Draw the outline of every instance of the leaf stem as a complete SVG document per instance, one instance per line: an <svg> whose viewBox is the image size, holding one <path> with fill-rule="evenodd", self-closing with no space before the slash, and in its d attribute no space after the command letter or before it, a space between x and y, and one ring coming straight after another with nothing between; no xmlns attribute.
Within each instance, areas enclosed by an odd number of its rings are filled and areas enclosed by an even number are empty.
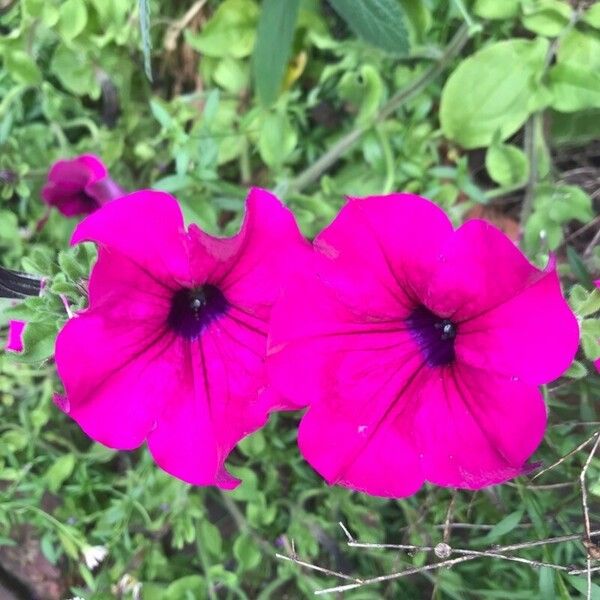
<svg viewBox="0 0 600 600"><path fill-rule="evenodd" d="M401 106L416 96L428 85L440 75L465 46L470 36L468 24L463 24L456 32L438 61L432 65L417 79L392 97L369 122L357 126L341 138L315 162L303 171L288 184L287 192L297 193L317 181L320 177L343 157L348 150L354 146L370 128L387 119Z"/></svg>

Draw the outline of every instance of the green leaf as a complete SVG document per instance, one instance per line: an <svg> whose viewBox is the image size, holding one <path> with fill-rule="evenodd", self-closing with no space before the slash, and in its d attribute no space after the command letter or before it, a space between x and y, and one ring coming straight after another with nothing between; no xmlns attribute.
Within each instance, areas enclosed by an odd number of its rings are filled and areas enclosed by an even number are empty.
<svg viewBox="0 0 600 600"><path fill-rule="evenodd" d="M585 264L579 256L578 252L571 246L567 246L567 258L572 270L581 284L589 289L594 289L594 284L591 276Z"/></svg>
<svg viewBox="0 0 600 600"><path fill-rule="evenodd" d="M584 21L596 29L600 29L600 2L596 2L587 9L582 18L583 22Z"/></svg>
<svg viewBox="0 0 600 600"><path fill-rule="evenodd" d="M494 543L503 536L516 528L520 522L523 516L523 509L520 509L509 514L500 521L482 538L481 543L487 545Z"/></svg>
<svg viewBox="0 0 600 600"><path fill-rule="evenodd" d="M473 10L475 15L484 19L495 20L502 20L516 17L519 11L520 0L476 0Z"/></svg>
<svg viewBox="0 0 600 600"><path fill-rule="evenodd" d="M72 40L80 34L85 28L87 21L87 9L83 0L67 0L60 6L59 15L58 30L62 38L68 42Z"/></svg>
<svg viewBox="0 0 600 600"><path fill-rule="evenodd" d="M257 567L261 561L261 554L255 542L249 534L240 534L234 543L233 550L235 556L239 564L241 570L246 571Z"/></svg>
<svg viewBox="0 0 600 600"><path fill-rule="evenodd" d="M501 186L512 186L526 181L529 173L529 165L527 157L521 149L513 145L507 144L493 144L487 151L485 160L486 168L492 180Z"/></svg>
<svg viewBox="0 0 600 600"><path fill-rule="evenodd" d="M27 324L23 332L23 340L24 348L23 353L15 355L19 360L26 362L40 362L52 356L54 352L55 340L58 332L58 328L55 323L49 322L32 322Z"/></svg>
<svg viewBox="0 0 600 600"><path fill-rule="evenodd" d="M577 285L572 288L570 296L574 310L578 316L586 317L600 311L600 289L596 288L589 292L582 285Z"/></svg>
<svg viewBox="0 0 600 600"><path fill-rule="evenodd" d="M219 557L222 549L222 538L219 529L214 524L207 520L203 520L199 525L198 535L200 535L203 546L207 549L209 553L215 557Z"/></svg>
<svg viewBox="0 0 600 600"><path fill-rule="evenodd" d="M583 65L563 64L559 63L550 68L548 75L550 89L553 97L551 105L554 109L564 112L574 112L586 109L600 108L600 73L590 70Z"/></svg>
<svg viewBox="0 0 600 600"><path fill-rule="evenodd" d="M5 53L5 59L4 63L6 71L11 75L16 82L28 85L36 85L42 82L42 75L36 63L32 57L23 50L13 49Z"/></svg>
<svg viewBox="0 0 600 600"><path fill-rule="evenodd" d="M228 56L235 58L243 58L250 55L255 43L259 11L257 4L252 0L225 0L218 7L212 17L198 34L192 34L186 31L186 39L193 48L207 56L222 58Z"/></svg>
<svg viewBox="0 0 600 600"><path fill-rule="evenodd" d="M149 0L139 0L140 25L140 29L144 59L144 70L149 81L153 81L151 65L151 55L152 45L150 33L150 9Z"/></svg>
<svg viewBox="0 0 600 600"><path fill-rule="evenodd" d="M591 597L591 600L600 600L600 586L592 582L590 587L591 595L588 597L587 592L588 588L586 576L566 576L565 578L568 582L571 585L581 594L581 598Z"/></svg>
<svg viewBox="0 0 600 600"><path fill-rule="evenodd" d="M403 55L409 51L408 34L405 24L403 11L396 0L343 0L328 0L339 15L344 19L355 34L374 46L394 55Z"/></svg>
<svg viewBox="0 0 600 600"><path fill-rule="evenodd" d="M532 41L515 39L494 43L477 52L462 62L449 78L442 92L440 115L442 129L446 137L468 149L490 145L497 132L501 141L513 134L523 125L534 107L532 103L538 100L533 96L540 85L536 83L543 71L549 42L542 37Z"/></svg>
<svg viewBox="0 0 600 600"><path fill-rule="evenodd" d="M46 482L50 491L57 492L65 480L69 478L73 471L75 466L75 458L73 454L64 454L57 459L49 468L44 475L44 479Z"/></svg>
<svg viewBox="0 0 600 600"><path fill-rule="evenodd" d="M563 31L570 21L572 10L571 6L566 2L558 0L536 0L530 3L524 2L522 23L525 28L537 34L549 37L556 37Z"/></svg>
<svg viewBox="0 0 600 600"><path fill-rule="evenodd" d="M551 126L550 135L555 145L582 145L600 138L600 108L576 113L563 113L552 111L550 114Z"/></svg>
<svg viewBox="0 0 600 600"><path fill-rule="evenodd" d="M596 70L600 69L600 35L596 32L583 32L575 28L573 28L560 39L560 43L557 52L557 64L570 64L576 66L583 66L590 70Z"/></svg>
<svg viewBox="0 0 600 600"><path fill-rule="evenodd" d="M539 588L541 596L539 596L545 600L553 600L556 598L555 589L555 578L553 569L549 567L541 567L539 573Z"/></svg>
<svg viewBox="0 0 600 600"><path fill-rule="evenodd" d="M88 95L96 100L100 95L100 88L92 67L85 52L71 50L66 45L59 45L56 49L51 61L50 70L67 90L77 95L82 96Z"/></svg>
<svg viewBox="0 0 600 600"><path fill-rule="evenodd" d="M276 99L281 88L284 73L291 54L294 32L298 14L300 0L263 0L258 27L256 44L253 55L253 67L254 83L260 99L267 106L272 104Z"/></svg>
<svg viewBox="0 0 600 600"><path fill-rule="evenodd" d="M189 575L180 578L172 582L168 587L164 593L165 600L204 600L206 597L205 593L206 589L206 583L203 577L199 575Z"/></svg>
<svg viewBox="0 0 600 600"><path fill-rule="evenodd" d="M277 169L284 163L296 146L298 139L297 134L290 121L287 115L277 112L267 114L264 120L261 128L258 143L258 149L261 157L268 166Z"/></svg>

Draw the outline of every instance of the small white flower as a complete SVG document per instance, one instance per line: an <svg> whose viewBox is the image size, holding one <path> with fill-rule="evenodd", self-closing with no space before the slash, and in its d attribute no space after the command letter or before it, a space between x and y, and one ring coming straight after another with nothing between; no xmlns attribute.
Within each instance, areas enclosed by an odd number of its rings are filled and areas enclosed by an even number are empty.
<svg viewBox="0 0 600 600"><path fill-rule="evenodd" d="M82 551L85 562L89 569L93 569L99 565L105 558L107 556L108 552L107 548L103 546L86 546Z"/></svg>

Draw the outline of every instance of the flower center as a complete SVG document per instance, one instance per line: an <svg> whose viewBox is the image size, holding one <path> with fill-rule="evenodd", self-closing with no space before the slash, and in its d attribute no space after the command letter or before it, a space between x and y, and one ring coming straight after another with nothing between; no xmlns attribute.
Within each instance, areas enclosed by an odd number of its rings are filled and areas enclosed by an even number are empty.
<svg viewBox="0 0 600 600"><path fill-rule="evenodd" d="M422 352L428 365L434 367L451 363L455 360L454 341L457 334L457 326L449 319L445 319L436 315L424 306L420 306L413 311L405 321L410 333Z"/></svg>
<svg viewBox="0 0 600 600"><path fill-rule="evenodd" d="M186 288L177 291L172 298L170 311L168 317L168 326L176 333L190 340L196 339L201 334L202 330L214 320L226 312L228 303L223 294L215 285L205 284L192 289Z"/></svg>

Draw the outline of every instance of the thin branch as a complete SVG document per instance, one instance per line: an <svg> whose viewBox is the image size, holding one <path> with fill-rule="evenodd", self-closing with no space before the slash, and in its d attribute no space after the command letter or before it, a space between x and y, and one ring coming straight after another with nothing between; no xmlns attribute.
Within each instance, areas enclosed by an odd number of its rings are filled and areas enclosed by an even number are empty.
<svg viewBox="0 0 600 600"><path fill-rule="evenodd" d="M581 450L590 443L593 439L597 437L600 432L597 431L591 436L574 449L562 457L557 461L548 467L537 473L530 481L533 481L542 475L558 466L573 455Z"/></svg>
<svg viewBox="0 0 600 600"><path fill-rule="evenodd" d="M361 137L376 124L386 120L390 116L401 106L416 96L442 73L454 58L459 54L466 44L470 35L468 26L463 23L451 40L439 60L425 71L422 76L417 79L407 87L397 93L386 103L369 123L359 125L341 138L314 163L307 168L288 184L288 192L298 192L315 182L328 170L344 156L347 151L355 145Z"/></svg>

